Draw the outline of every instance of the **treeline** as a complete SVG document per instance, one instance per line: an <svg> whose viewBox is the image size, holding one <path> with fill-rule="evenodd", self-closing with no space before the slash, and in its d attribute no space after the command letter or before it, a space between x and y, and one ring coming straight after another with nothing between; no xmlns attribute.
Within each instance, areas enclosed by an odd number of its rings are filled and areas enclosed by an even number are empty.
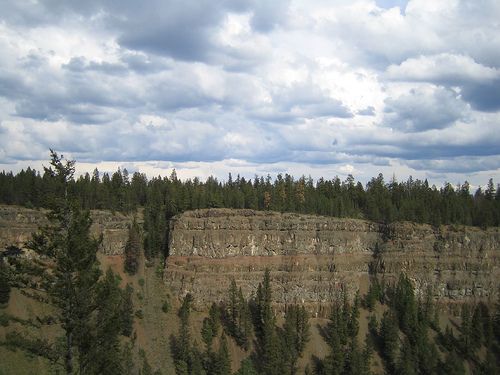
<svg viewBox="0 0 500 375"><path fill-rule="evenodd" d="M485 188L478 188L474 193L467 182L457 186L446 183L440 188L429 186L428 182L410 178L405 182L386 181L381 173L373 178L364 186L350 175L343 182L337 177L330 180L322 178L316 181L303 176L297 179L287 174L278 174L276 178L257 176L252 180L239 176L234 180L230 173L227 181L222 182L211 176L204 182L196 178L183 181L178 179L174 170L169 177L148 179L144 174L136 172L131 175L125 169L101 174L96 168L91 176L87 173L69 182L68 193L80 201L83 209L106 209L128 213L140 207L150 207L150 216L165 219L174 214L193 209L222 207L280 211L341 217L363 218L380 222L388 222L405 220L435 225L446 224L460 224L486 227L500 225L500 191L491 178ZM9 172L0 172L0 203L15 204L31 207L49 207L56 194L54 182L46 172L42 174L29 168L16 174ZM161 239L152 239L153 243Z"/></svg>
<svg viewBox="0 0 500 375"><path fill-rule="evenodd" d="M263 281L259 285L256 293L246 300L233 279L224 301L212 305L200 332L203 343L201 348L192 336L189 317L193 300L190 294L186 295L178 313L181 322L178 335L171 337L171 347L177 375L202 375L206 374L223 375L275 375L282 374L293 375L299 373L299 358L305 363L304 374L309 375L369 375L375 373L406 375L426 374L433 375L464 375L468 373L491 375L498 374L500 370L500 304L492 311L485 303L463 304L460 317L449 320L445 329L441 328L438 309L429 290L418 297L411 281L404 273L396 282L388 284L382 283L375 277L367 294L362 297L357 293L350 302L345 291L340 291L337 301L333 303L328 323L317 327L329 350L323 358L317 357L315 351L305 358L304 352L310 336L310 324L308 315L302 305L288 305L283 320L279 323L272 306L272 285L269 273L266 269ZM231 357L228 344L230 340L246 352L237 372L231 372ZM363 336L360 332L360 312L363 308L369 311L368 331ZM382 368L376 366L379 361Z"/></svg>

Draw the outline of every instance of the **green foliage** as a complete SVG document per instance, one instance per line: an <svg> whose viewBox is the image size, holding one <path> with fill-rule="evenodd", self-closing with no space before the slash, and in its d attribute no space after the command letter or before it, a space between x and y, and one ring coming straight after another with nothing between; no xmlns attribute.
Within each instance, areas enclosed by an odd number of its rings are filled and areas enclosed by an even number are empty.
<svg viewBox="0 0 500 375"><path fill-rule="evenodd" d="M153 371L151 365L150 365L144 350L140 348L139 352L139 356L142 362L142 367L140 371L140 375L153 375Z"/></svg>
<svg viewBox="0 0 500 375"><path fill-rule="evenodd" d="M169 312L171 308L171 304L169 300L168 299L164 301L161 308L164 313L168 313Z"/></svg>
<svg viewBox="0 0 500 375"><path fill-rule="evenodd" d="M392 312L385 312L382 318L380 328L380 336L382 352L381 353L383 357L386 362L389 369L395 368L397 353L399 345L398 324L397 319Z"/></svg>
<svg viewBox="0 0 500 375"><path fill-rule="evenodd" d="M119 336L124 331L123 322L123 300L122 291L119 286L119 278L109 269L108 269L103 280L99 282L97 290L96 305L97 303L95 330L96 340L94 340L88 360L88 373L103 374L120 374L123 372L122 363L122 353Z"/></svg>
<svg viewBox="0 0 500 375"><path fill-rule="evenodd" d="M67 161L51 150L51 166L45 169L44 177L50 187L46 203L52 209L47 215L48 225L39 228L27 245L36 255L29 259L22 259L17 264L16 281L23 294L50 305L53 315L50 319L39 318L36 323L41 326L51 324L57 324L63 336L48 340L28 335L19 331L10 332L7 338L9 347L22 349L32 355L46 358L56 366L61 366L66 374L122 374L122 355L120 334L124 331L124 293L119 286L120 279L109 269L103 278L97 258L97 251L101 241L90 236L91 219L88 211L82 210L78 201L71 195L71 188L74 183L74 161Z"/></svg>
<svg viewBox="0 0 500 375"><path fill-rule="evenodd" d="M1 259L0 257L0 305L5 304L9 302L11 288L10 284L9 269L7 264L2 257Z"/></svg>
<svg viewBox="0 0 500 375"><path fill-rule="evenodd" d="M151 259L164 253L168 239L167 220L176 214L188 210L213 207L244 208L305 213L341 217L361 217L380 222L386 222L406 220L434 225L449 224L474 225L484 227L500 225L500 203L498 189L491 178L484 190L480 188L472 195L468 181L456 186L446 183L440 188L434 186L430 187L427 181L410 178L406 181L397 182L394 178L388 183L381 174L373 178L364 186L350 175L343 181L336 177L330 180L321 178L316 181L304 176L297 178L287 174L278 174L273 182L270 176L263 177L256 176L252 181L239 176L235 179L230 175L225 183L211 176L203 182L197 178L184 181L178 179L174 170L169 178L154 178L148 181L145 175L137 172L130 178L126 169L118 170L110 175L106 173L101 175L96 168L92 176L88 173L71 182L67 194L77 200L83 209L108 209L124 212L134 211L138 206L145 207L145 228L144 249L147 258ZM30 168L15 174L11 172L0 172L0 203L49 208L60 194L59 186L50 178L57 170L41 174Z"/></svg>
<svg viewBox="0 0 500 375"><path fill-rule="evenodd" d="M132 275L136 273L138 269L141 246L140 232L139 227L135 219L134 218L133 224L129 227L128 234L128 238L125 246L124 253L124 271Z"/></svg>
<svg viewBox="0 0 500 375"><path fill-rule="evenodd" d="M220 340L219 349L217 355L216 361L213 366L213 375L231 375L231 362L226 336L223 334Z"/></svg>
<svg viewBox="0 0 500 375"><path fill-rule="evenodd" d="M371 280L367 294L364 297L363 302L363 306L369 310L371 312L374 308L376 303L382 300L383 294L382 288L377 278L376 277Z"/></svg>
<svg viewBox="0 0 500 375"><path fill-rule="evenodd" d="M166 248L167 236L166 206L165 203L165 190L161 180L153 180L150 188L147 192L147 203L144 212L144 228L145 232L144 245L144 250L147 260L151 260L159 255L164 254Z"/></svg>
<svg viewBox="0 0 500 375"><path fill-rule="evenodd" d="M134 308L132 299L133 291L133 287L128 283L122 293L121 318L121 323L122 327L121 334L125 336L130 337L132 333L133 328L133 324Z"/></svg>
<svg viewBox="0 0 500 375"><path fill-rule="evenodd" d="M251 314L249 306L243 295L241 288L237 288L235 280L232 278L228 293L228 301L227 306L224 312L224 320L227 332L234 338L239 346L247 350L249 346L250 338L252 333L251 324Z"/></svg>
<svg viewBox="0 0 500 375"><path fill-rule="evenodd" d="M453 350L452 350L447 353L446 358L443 364L441 369L441 373L445 375L464 375L466 374L462 358Z"/></svg>
<svg viewBox="0 0 500 375"><path fill-rule="evenodd" d="M284 372L287 374L295 374L297 371L297 364L298 360L301 355L310 336L310 327L308 321L308 315L304 307L300 307L297 305L292 305L287 308L285 315L285 322L282 329L279 330L279 336L281 340L281 360Z"/></svg>
<svg viewBox="0 0 500 375"><path fill-rule="evenodd" d="M258 374L251 360L247 358L248 359L244 359L241 363L240 368L235 374L236 375L258 375Z"/></svg>

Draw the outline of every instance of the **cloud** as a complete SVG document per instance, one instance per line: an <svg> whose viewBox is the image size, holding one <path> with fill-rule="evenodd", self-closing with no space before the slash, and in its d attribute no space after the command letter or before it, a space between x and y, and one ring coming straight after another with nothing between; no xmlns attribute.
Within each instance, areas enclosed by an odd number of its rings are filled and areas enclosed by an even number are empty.
<svg viewBox="0 0 500 375"><path fill-rule="evenodd" d="M500 69L485 66L476 62L474 59L469 56L446 53L428 56L422 56L407 59L398 65L392 65L387 68L387 77L394 80L432 82L449 85L458 85L473 82L479 82L483 83L500 78Z"/></svg>
<svg viewBox="0 0 500 375"><path fill-rule="evenodd" d="M253 8L251 23L253 29L259 32L268 32L281 23L287 18L287 11L289 4L289 0L279 0L273 1L257 0Z"/></svg>
<svg viewBox="0 0 500 375"><path fill-rule="evenodd" d="M495 163L500 152L500 46L499 31L500 4L493 0L479 2L415 0L267 1L255 0L183 2L153 0L147 3L125 0L120 2L92 0L81 2L44 0L32 3L4 2L0 16L0 160L4 164L45 158L49 146L87 162L140 165L158 172L158 167L178 165L194 173L232 168L231 159L248 172L288 171L341 174L353 171L368 178L380 171L449 177L500 175Z"/></svg>
<svg viewBox="0 0 500 375"><path fill-rule="evenodd" d="M424 160L412 160L408 162L408 165L417 170L429 170L435 173L476 173L482 171L489 171L497 169L500 164L500 156L494 155L495 156L477 157L458 157L446 159Z"/></svg>
<svg viewBox="0 0 500 375"><path fill-rule="evenodd" d="M500 69L486 66L478 63L468 56L445 53L432 56L420 56L417 58L410 58L398 65L392 65L388 68L387 73L388 78L394 80L406 81L429 82L443 85L460 87L464 99L468 102L476 109L482 111L495 111L500 110Z"/></svg>
<svg viewBox="0 0 500 375"><path fill-rule="evenodd" d="M255 110L253 116L257 119L264 121L279 123L294 123L301 122L306 119L315 119L324 117L349 118L353 117L351 111L339 100L331 97L328 92L315 85L310 81L297 82L289 86L281 86L270 89L271 99L269 103Z"/></svg>
<svg viewBox="0 0 500 375"><path fill-rule="evenodd" d="M432 129L441 129L450 126L465 115L466 110L466 106L454 91L440 87L427 87L414 89L396 98L388 98L386 101L385 116L384 120L387 125L406 132L426 131Z"/></svg>

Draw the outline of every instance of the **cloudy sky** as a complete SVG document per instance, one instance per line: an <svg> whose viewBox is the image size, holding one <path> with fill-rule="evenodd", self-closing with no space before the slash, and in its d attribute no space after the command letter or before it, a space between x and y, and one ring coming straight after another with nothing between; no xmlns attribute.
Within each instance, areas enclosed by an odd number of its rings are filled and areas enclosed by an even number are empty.
<svg viewBox="0 0 500 375"><path fill-rule="evenodd" d="M47 163L49 147L77 160L80 172L93 169L96 164L101 171L114 171L118 166L152 175L168 175L174 166L181 177L216 175L224 180L229 172L246 176L281 173L343 178L350 173L363 182L381 172L386 176L427 178L435 184L464 182L483 186L491 176L500 183L500 2L496 0L252 0L116 1L0 0L0 169L13 170Z"/></svg>

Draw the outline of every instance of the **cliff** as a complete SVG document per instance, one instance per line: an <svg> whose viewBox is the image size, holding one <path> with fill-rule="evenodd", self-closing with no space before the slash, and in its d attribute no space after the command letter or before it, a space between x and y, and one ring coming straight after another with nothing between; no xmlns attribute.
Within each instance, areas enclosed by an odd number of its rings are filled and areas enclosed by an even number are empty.
<svg viewBox="0 0 500 375"><path fill-rule="evenodd" d="M23 249L26 242L31 238L31 234L37 230L39 226L47 224L46 213L48 211L41 209L32 209L16 206L0 205L0 249L13 245ZM91 217L93 221L91 231L94 236L99 237L102 233L103 239L100 250L103 254L110 255L118 255L123 253L124 248L128 235L128 226L132 221L134 217L107 211L92 210Z"/></svg>
<svg viewBox="0 0 500 375"><path fill-rule="evenodd" d="M418 292L425 292L430 286L436 299L445 304L471 300L496 301L500 284L500 228L484 230L475 227L453 226L435 227L405 222L385 225L362 220L333 218L316 216L247 210L212 209L187 212L173 218L170 223L169 238L169 256L165 264L164 281L174 294L180 297L189 292L194 295L196 303L201 309L211 303L225 298L230 281L233 276L247 297L255 292L266 268L270 268L277 309L288 303L299 302L307 306L312 314L324 315L340 291L345 288L352 294L356 289L366 293L373 270L388 281L397 278L400 272L406 272L413 280ZM45 223L45 211L12 206L0 206L0 250L11 244L21 248L39 226ZM107 211L91 211L94 236L104 235L100 252L107 255L121 255L127 238L127 229L134 217Z"/></svg>
<svg viewBox="0 0 500 375"><path fill-rule="evenodd" d="M246 210L210 209L187 212L172 219L169 234L169 255L166 265L165 280L179 296L190 291L201 306L224 298L230 280L234 277L246 296L254 293L265 269L269 267L273 280L274 296L279 306L294 302L305 303L313 313L322 315L343 287L352 293L359 288L364 293L368 287L371 270L376 270L380 276L390 280L404 271L414 280L418 292L425 292L430 286L436 298L444 304L471 299L495 300L500 283L499 252L500 228L484 230L472 227L443 226L438 228L406 222L386 225L360 220Z"/></svg>

